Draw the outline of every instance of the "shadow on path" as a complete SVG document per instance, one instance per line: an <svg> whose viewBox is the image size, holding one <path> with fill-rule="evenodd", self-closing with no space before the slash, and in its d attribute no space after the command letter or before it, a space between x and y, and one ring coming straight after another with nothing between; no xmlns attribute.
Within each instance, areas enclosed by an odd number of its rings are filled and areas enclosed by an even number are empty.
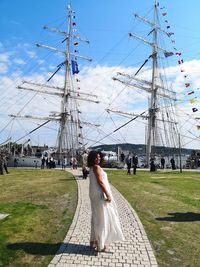
<svg viewBox="0 0 200 267"><path fill-rule="evenodd" d="M97 255L97 252L93 250L88 246L79 244L67 243L57 243L53 244L45 243L27 242L23 242L21 243L17 243L9 244L8 243L7 248L13 250L22 250L27 253L29 254L36 255L52 255L66 253L72 254L89 255ZM59 253L59 249L62 244L62 248Z"/></svg>
<svg viewBox="0 0 200 267"><path fill-rule="evenodd" d="M182 222L189 222L200 221L200 213L196 213L190 212L182 213L176 212L174 213L168 213L169 217L166 217L156 218L156 220L161 221L165 221Z"/></svg>

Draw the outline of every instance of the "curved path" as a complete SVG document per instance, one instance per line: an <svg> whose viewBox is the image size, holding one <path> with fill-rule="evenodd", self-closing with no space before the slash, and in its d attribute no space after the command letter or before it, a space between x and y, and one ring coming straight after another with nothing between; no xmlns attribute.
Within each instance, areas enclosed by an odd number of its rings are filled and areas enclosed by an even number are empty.
<svg viewBox="0 0 200 267"><path fill-rule="evenodd" d="M78 203L74 218L69 230L59 250L51 262L47 267L87 267L99 266L120 267L158 267L157 263L150 243L142 225L137 215L131 206L119 192L113 187L112 188L113 194L117 204L123 232L125 237L125 242L117 242L109 246L108 252L100 253L90 249L89 245L90 227L90 218L91 214L88 189L89 191L89 180L82 180L81 173L79 170L74 170L70 172L76 177L78 185Z"/></svg>

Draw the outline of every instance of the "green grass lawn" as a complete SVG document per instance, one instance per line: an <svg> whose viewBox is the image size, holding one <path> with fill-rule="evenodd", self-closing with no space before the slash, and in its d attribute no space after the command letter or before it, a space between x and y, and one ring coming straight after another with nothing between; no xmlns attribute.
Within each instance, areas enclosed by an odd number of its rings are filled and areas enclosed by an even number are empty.
<svg viewBox="0 0 200 267"><path fill-rule="evenodd" d="M9 169L10 173L6 175L0 175L0 213L6 213L11 214L5 219L0 221L0 266L19 267L38 267L47 266L50 261L53 257L64 239L73 218L77 203L77 185L75 180L71 174L57 170L23 169Z"/></svg>
<svg viewBox="0 0 200 267"><path fill-rule="evenodd" d="M137 171L137 175L127 175L125 170L118 170L116 171L107 171L110 182L123 194L135 210L143 224L147 234L153 246L158 263L160 267L168 266L171 267L200 267L200 172L185 172L181 173L177 172L151 172Z"/></svg>
<svg viewBox="0 0 200 267"><path fill-rule="evenodd" d="M71 223L75 210L77 202L77 185L72 175L66 172L51 170L11 169L8 175L0 176L0 213L8 213L11 215L0 222L0 267L4 266L13 267L46 267L55 254L63 240ZM163 171L153 173L149 172L137 171L137 175L127 175L125 170L121 170L111 171L107 171L110 182L122 193L133 207L141 220L154 249L157 260L160 267L168 266L171 267L200 267L200 172L161 172Z"/></svg>

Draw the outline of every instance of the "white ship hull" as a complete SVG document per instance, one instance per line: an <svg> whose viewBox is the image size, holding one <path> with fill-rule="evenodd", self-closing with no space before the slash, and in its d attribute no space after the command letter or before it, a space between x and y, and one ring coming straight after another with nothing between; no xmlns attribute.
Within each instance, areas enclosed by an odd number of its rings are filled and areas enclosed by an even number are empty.
<svg viewBox="0 0 200 267"><path fill-rule="evenodd" d="M41 166L41 159L37 157L33 156L12 156L9 160L8 158L8 163L7 161L8 167L34 167L36 168Z"/></svg>

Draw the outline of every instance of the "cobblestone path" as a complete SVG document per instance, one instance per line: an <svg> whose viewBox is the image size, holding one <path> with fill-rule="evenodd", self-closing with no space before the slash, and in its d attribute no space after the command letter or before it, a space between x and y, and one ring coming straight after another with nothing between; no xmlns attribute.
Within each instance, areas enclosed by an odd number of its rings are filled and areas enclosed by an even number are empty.
<svg viewBox="0 0 200 267"><path fill-rule="evenodd" d="M120 193L112 186L113 195L117 204L122 228L125 238L125 242L118 242L114 243L109 246L108 252L99 253L90 249L89 245L90 227L90 218L91 214L88 190L89 190L89 180L81 180L81 174L79 170L73 170L72 173L77 179L79 196L78 199L78 204L74 218L69 230L59 250L51 262L48 267L90 267L94 266L107 267L158 267L157 263L150 243L142 225L137 215L133 209Z"/></svg>

